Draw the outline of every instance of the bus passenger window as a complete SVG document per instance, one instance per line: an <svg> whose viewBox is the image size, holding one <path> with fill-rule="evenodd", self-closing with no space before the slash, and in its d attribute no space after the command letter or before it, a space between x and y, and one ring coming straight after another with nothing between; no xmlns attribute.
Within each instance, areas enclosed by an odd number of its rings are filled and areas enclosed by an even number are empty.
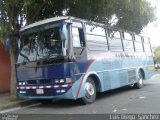
<svg viewBox="0 0 160 120"><path fill-rule="evenodd" d="M143 52L142 40L141 36L137 35L134 36L135 40L134 39L135 51L137 52Z"/></svg>
<svg viewBox="0 0 160 120"><path fill-rule="evenodd" d="M98 26L86 24L85 26L86 30L86 37L87 45L89 46L87 46L89 50L93 52L93 53L97 52L101 52L104 51L102 52L108 51L108 45L106 37L105 28L101 26Z"/></svg>
<svg viewBox="0 0 160 120"><path fill-rule="evenodd" d="M108 37L109 42L109 46L110 50L115 52L119 52L123 51L122 43L120 33L119 31L115 30L108 29L108 31L107 29L108 35L109 39Z"/></svg>
<svg viewBox="0 0 160 120"><path fill-rule="evenodd" d="M73 43L73 47L85 47L84 34L84 33L82 28L78 28L72 27L72 33Z"/></svg>
<svg viewBox="0 0 160 120"><path fill-rule="evenodd" d="M144 51L147 53L152 53L150 42L149 38L145 37L143 37L143 41Z"/></svg>
<svg viewBox="0 0 160 120"><path fill-rule="evenodd" d="M83 49L85 46L84 32L82 28L72 27L72 38L73 42L74 54L75 58L76 57L80 56L83 51Z"/></svg>
<svg viewBox="0 0 160 120"><path fill-rule="evenodd" d="M134 46L132 36L132 34L127 32L122 32L123 38L123 42L124 50L128 52L134 52Z"/></svg>

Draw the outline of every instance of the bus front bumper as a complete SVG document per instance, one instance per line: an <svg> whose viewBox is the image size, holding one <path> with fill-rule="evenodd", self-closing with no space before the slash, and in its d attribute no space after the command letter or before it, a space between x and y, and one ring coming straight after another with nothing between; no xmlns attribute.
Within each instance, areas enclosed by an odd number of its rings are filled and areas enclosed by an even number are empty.
<svg viewBox="0 0 160 120"><path fill-rule="evenodd" d="M19 98L22 99L72 99L76 100L76 99L81 97L84 95L79 94L79 96L77 95L78 91L78 89L77 89L80 84L80 81L76 81L75 83L71 84L60 85L58 86L59 85L49 86L29 86L17 87L17 93Z"/></svg>

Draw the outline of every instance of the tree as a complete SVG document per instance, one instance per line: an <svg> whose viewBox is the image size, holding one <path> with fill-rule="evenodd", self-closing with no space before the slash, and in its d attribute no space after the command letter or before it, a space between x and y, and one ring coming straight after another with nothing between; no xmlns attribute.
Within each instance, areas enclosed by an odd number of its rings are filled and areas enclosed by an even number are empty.
<svg viewBox="0 0 160 120"><path fill-rule="evenodd" d="M24 23L28 24L47 18L51 17L65 15L63 14L83 18L88 20L92 20L98 22L104 23L110 26L112 25L113 20L112 20L114 15L118 21L113 25L120 27L124 29L131 30L139 34L143 27L154 20L155 20L154 9L155 8L151 7L147 0L92 0L0 0L0 39L3 43L4 38L7 33L10 34L12 41L12 47L10 51L12 69L11 82L11 95L15 96L16 94L16 82L14 62L15 58L14 54L16 49L16 39L14 36L24 24Z"/></svg>
<svg viewBox="0 0 160 120"><path fill-rule="evenodd" d="M26 19L27 17L27 23L31 23L35 21L41 20L46 18L63 15L63 11L64 13L65 11L66 15L73 16L81 18L98 22L104 23L110 26L112 23L111 19L112 19L114 14L116 16L118 21L115 25L117 27L121 27L119 28L125 29L136 32L136 33L140 33L143 28L150 22L154 21L156 18L154 12L155 12L155 8L151 7L150 3L145 0L118 0L120 1L114 0L25 0L27 4L26 5L27 13ZM35 7L30 7L33 6Z"/></svg>
<svg viewBox="0 0 160 120"><path fill-rule="evenodd" d="M67 14L69 15L73 15L82 18L99 22L105 23L109 25L110 25L110 21L113 15L117 15L116 16L118 20L117 24L115 26L125 29L133 31L137 33L140 33L143 28L150 22L154 21L156 19L154 13L154 9L155 8L151 7L150 3L145 0L102 0L80 0L82 1L74 0L68 0L69 5L68 8L69 10Z"/></svg>
<svg viewBox="0 0 160 120"><path fill-rule="evenodd" d="M154 59L156 63L160 63L160 46L159 46L155 48L154 53Z"/></svg>
<svg viewBox="0 0 160 120"><path fill-rule="evenodd" d="M1 0L0 3L0 23L1 23L0 25L1 29L0 40L3 41L6 34L10 34L10 36L12 36L14 35L14 33L18 32L23 21L22 18L23 20L23 8L22 10L23 6L23 3L19 0ZM16 95L16 80L15 75L16 77L15 72L15 61L14 57L16 42L15 38L13 37L12 38L10 53L11 69L12 67L11 72L11 95L15 97Z"/></svg>
<svg viewBox="0 0 160 120"><path fill-rule="evenodd" d="M15 60L15 54L17 41L17 37L16 36L14 36L18 34L20 29L23 25L24 22L29 23L30 23L34 22L37 16L40 15L40 12L43 7L46 7L46 4L49 0L11 0L1 0L0 3L0 40L3 44L4 43L4 39L7 34L9 34L11 38L11 47L10 52L11 70L11 82L10 89L11 97L15 97L16 95L16 85ZM31 18L32 16L32 20Z"/></svg>

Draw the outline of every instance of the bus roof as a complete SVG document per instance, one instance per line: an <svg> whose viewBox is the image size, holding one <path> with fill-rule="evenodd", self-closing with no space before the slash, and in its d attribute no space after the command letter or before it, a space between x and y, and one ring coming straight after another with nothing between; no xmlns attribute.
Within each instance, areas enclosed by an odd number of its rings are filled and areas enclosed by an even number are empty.
<svg viewBox="0 0 160 120"><path fill-rule="evenodd" d="M59 17L55 17L43 20L30 24L20 29L22 30L19 31L27 30L25 29L31 28L36 26L41 25L52 22L57 21L64 20L70 18L67 16L61 16Z"/></svg>
<svg viewBox="0 0 160 120"><path fill-rule="evenodd" d="M58 16L56 17L55 17L47 19L42 20L31 24L27 25L20 29L22 30L19 31L22 31L33 27L41 25L52 22L63 20L71 19L78 20L78 21L90 23L95 24L101 26L107 26L105 24L99 23L92 21L90 21L78 18L71 16Z"/></svg>

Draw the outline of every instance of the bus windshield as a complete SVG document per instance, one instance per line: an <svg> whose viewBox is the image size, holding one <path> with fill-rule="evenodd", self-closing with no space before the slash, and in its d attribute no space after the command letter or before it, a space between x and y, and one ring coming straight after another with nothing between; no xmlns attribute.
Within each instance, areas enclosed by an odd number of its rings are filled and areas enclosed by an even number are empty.
<svg viewBox="0 0 160 120"><path fill-rule="evenodd" d="M18 58L18 63L26 62L49 59L52 58L63 57L64 55L64 45L63 47L65 40L64 42L65 32L66 32L60 24L56 24L50 25L51 24L47 25L39 26L37 27L28 29L21 33L20 46Z"/></svg>

